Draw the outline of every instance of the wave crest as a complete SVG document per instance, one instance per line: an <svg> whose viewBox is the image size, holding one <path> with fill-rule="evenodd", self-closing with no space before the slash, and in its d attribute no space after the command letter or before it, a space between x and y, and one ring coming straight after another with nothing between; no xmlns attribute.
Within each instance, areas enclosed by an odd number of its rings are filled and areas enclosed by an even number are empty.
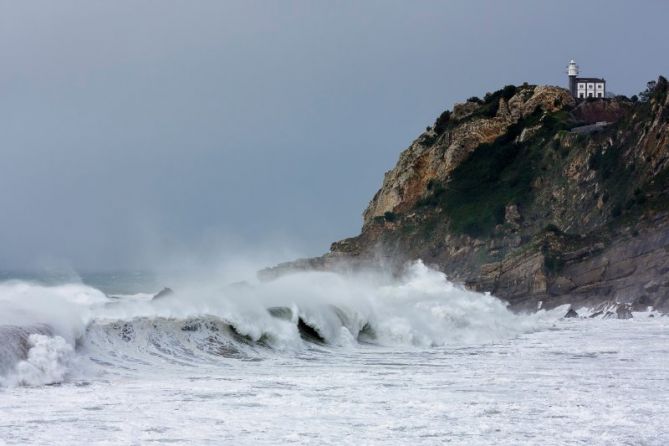
<svg viewBox="0 0 669 446"><path fill-rule="evenodd" d="M429 268L419 261L408 266L406 273L401 278L365 273L346 275L329 272L303 272L285 276L271 282L231 286L200 282L179 284L174 293L153 300L131 296L109 298L93 288L82 285L51 287L0 284L0 307L6 307L25 316L33 304L35 311L23 320L49 327L48 332L24 334L16 339L13 364L20 360L16 368L16 381L29 386L58 382L66 377L75 341L81 353L95 363L110 366L118 365L129 369L158 363L189 366L204 362L215 363L223 358L260 358L272 352L301 351L315 344L332 348L354 346L359 343L424 348L499 341L543 326L558 317L542 312L532 315L517 315L508 310L506 304L490 295L473 292L448 281L445 275ZM29 347L21 351L20 341Z"/></svg>

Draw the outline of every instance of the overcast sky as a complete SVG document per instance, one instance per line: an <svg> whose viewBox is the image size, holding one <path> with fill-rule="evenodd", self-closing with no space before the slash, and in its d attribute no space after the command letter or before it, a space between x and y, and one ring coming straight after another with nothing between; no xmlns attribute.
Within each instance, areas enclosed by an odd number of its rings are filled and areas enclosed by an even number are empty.
<svg viewBox="0 0 669 446"><path fill-rule="evenodd" d="M632 95L659 74L669 74L668 1L361 1L0 1L0 269L32 268L47 262L64 262L81 269L149 267L171 251L287 245L304 255L325 253L332 241L357 234L361 225L361 213L400 153L437 116L455 102L515 83L566 84L565 65L574 57L585 75L606 77L610 91Z"/></svg>

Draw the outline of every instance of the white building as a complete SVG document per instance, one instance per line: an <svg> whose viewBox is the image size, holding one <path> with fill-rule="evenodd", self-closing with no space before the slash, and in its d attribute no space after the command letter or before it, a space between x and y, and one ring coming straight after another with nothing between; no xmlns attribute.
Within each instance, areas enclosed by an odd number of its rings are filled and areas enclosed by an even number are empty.
<svg viewBox="0 0 669 446"><path fill-rule="evenodd" d="M604 79L596 78L584 78L578 77L579 72L579 68L575 61L571 60L568 66L569 86L571 94L576 98L587 98L591 97L596 98L604 98L606 93L606 82Z"/></svg>

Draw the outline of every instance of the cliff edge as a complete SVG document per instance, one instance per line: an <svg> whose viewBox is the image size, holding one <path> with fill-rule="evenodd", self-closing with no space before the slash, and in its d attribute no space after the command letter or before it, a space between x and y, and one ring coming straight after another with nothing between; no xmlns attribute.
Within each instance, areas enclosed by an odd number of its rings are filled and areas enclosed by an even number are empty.
<svg viewBox="0 0 669 446"><path fill-rule="evenodd" d="M321 257L292 262L262 271L261 277L270 277L295 269L331 269L383 264L398 268L407 260L420 259L473 289L490 292L520 309L557 306L565 303L594 305L611 301L629 304L639 309L648 306L669 311L669 84L662 76L635 101L623 97L576 102L566 89L548 86L508 86L481 99L473 98L445 112L400 155L397 165L386 173L381 187L364 212L361 235L333 243L330 252Z"/></svg>

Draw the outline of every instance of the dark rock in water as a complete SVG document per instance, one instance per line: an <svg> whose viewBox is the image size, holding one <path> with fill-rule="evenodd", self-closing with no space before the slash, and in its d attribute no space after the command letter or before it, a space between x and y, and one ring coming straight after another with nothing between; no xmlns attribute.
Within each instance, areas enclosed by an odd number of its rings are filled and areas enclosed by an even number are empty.
<svg viewBox="0 0 669 446"><path fill-rule="evenodd" d="M572 308L571 307L565 315L564 318L575 318L579 317L578 313Z"/></svg>
<svg viewBox="0 0 669 446"><path fill-rule="evenodd" d="M655 310L665 314L669 311L669 293L667 293L656 300L653 305L654 309Z"/></svg>
<svg viewBox="0 0 669 446"><path fill-rule="evenodd" d="M653 314L649 314L650 319L651 318L654 318L656 316Z"/></svg>
<svg viewBox="0 0 669 446"><path fill-rule="evenodd" d="M631 310L631 305L625 304L620 304L616 310L617 318L620 319L631 319L633 316Z"/></svg>
<svg viewBox="0 0 669 446"><path fill-rule="evenodd" d="M174 294L173 290L167 287L164 288L156 294L154 295L152 299L157 299L169 296Z"/></svg>
<svg viewBox="0 0 669 446"><path fill-rule="evenodd" d="M653 306L653 301L650 297L646 295L642 295L633 302L631 310L633 311L640 312L647 311L649 306Z"/></svg>
<svg viewBox="0 0 669 446"><path fill-rule="evenodd" d="M594 318L599 316L603 314L603 311L598 311L589 316L590 318Z"/></svg>
<svg viewBox="0 0 669 446"><path fill-rule="evenodd" d="M604 314L603 319L609 319L616 318L616 314L615 313L611 311L607 311L605 315Z"/></svg>

